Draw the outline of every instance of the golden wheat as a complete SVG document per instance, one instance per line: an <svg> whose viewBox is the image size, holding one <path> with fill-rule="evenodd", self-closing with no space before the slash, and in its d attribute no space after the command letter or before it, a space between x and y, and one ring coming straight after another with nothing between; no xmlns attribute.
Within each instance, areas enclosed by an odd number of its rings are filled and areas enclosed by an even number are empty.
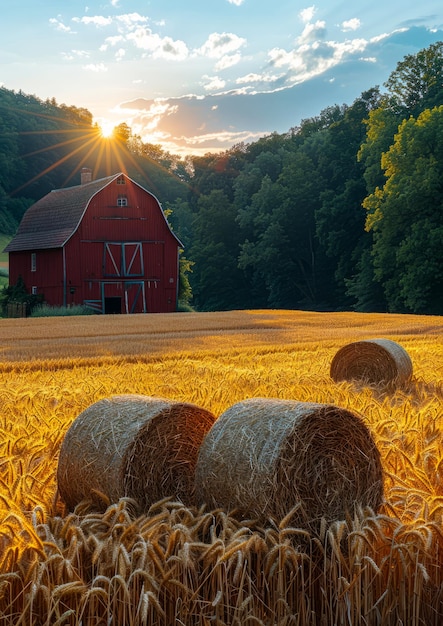
<svg viewBox="0 0 443 626"><path fill-rule="evenodd" d="M132 624L204 624L316 625L321 624L439 625L443 620L443 427L442 423L443 321L437 317L339 313L327 314L290 311L243 311L219 313L14 320L1 320L2 358L0 365L0 622L5 626ZM105 513L95 513L85 501L69 514L58 497L55 477L59 448L68 429L78 414L102 398L125 393L158 396L197 404L217 415L246 398L263 397L332 404L363 415L380 450L385 476L385 501L378 515L367 509L354 517L329 525L323 520L317 536L291 525L296 513L292 510L269 527L260 527L247 520L235 520L226 511L191 508L167 498L152 505L146 515L134 517L135 505L128 498L107 506ZM334 383L329 376L330 362L339 347L347 342L383 336L402 344L412 358L414 376L407 388L387 393L380 388L347 382Z"/></svg>

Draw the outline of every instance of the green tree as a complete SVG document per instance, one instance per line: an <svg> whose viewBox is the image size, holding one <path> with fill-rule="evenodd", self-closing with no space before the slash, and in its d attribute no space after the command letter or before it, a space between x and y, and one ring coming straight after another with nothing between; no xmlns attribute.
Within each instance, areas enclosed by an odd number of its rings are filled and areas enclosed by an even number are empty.
<svg viewBox="0 0 443 626"><path fill-rule="evenodd" d="M365 226L374 234L373 254L376 279L382 284L390 311L409 311L417 313L442 313L443 271L443 256L441 252L441 237L443 226L443 106L422 112L417 119L410 117L401 124L392 147L382 156L382 165L387 179L382 188L378 188L363 201L368 213Z"/></svg>
<svg viewBox="0 0 443 626"><path fill-rule="evenodd" d="M189 252L189 257L194 263L193 270L190 280L194 297L193 302L198 310L220 310L243 308L245 288L244 276L238 267L237 262L239 251L239 230L235 221L236 213L234 206L224 192L219 189L214 189L207 195L203 195L199 198L193 226L194 240Z"/></svg>
<svg viewBox="0 0 443 626"><path fill-rule="evenodd" d="M43 294L35 295L29 294L23 279L22 276L19 276L15 285L4 286L0 293L0 305L3 315L7 314L8 303L22 303L26 304L27 314L30 314L35 307L42 303L43 298Z"/></svg>
<svg viewBox="0 0 443 626"><path fill-rule="evenodd" d="M391 107L387 106L386 101L378 107L370 111L364 122L366 126L366 135L357 152L357 158L364 168L363 178L365 180L367 193L372 193L376 187L382 187L386 179L385 173L381 165L381 159L384 152L388 151L394 140L394 136L402 119Z"/></svg>
<svg viewBox="0 0 443 626"><path fill-rule="evenodd" d="M252 195L250 204L238 213L237 220L242 231L248 235L240 246L239 266L249 273L256 297L266 297L265 306L293 308L297 307L310 308L317 307L322 299L318 283L324 269L320 261L322 255L315 232L315 210L318 205L321 186L319 175L312 161L302 150L286 154L286 161L277 180L274 183L269 175L264 176L259 190Z"/></svg>
<svg viewBox="0 0 443 626"><path fill-rule="evenodd" d="M179 305L189 305L192 299L192 290L189 278L189 275L192 271L192 267L194 263L186 258L183 253L183 250L180 250L179 263L179 282L178 299Z"/></svg>
<svg viewBox="0 0 443 626"><path fill-rule="evenodd" d="M113 130L113 138L121 142L125 145L129 143L132 138L132 130L127 123L123 122L116 126Z"/></svg>
<svg viewBox="0 0 443 626"><path fill-rule="evenodd" d="M273 182L269 176L265 175L261 180L260 188L251 197L248 205L244 206L237 214L237 220L242 236L239 254L239 267L246 272L249 281L251 296L256 306L266 306L273 302L273 306L279 306L276 302L279 298L282 265L284 261L280 256L280 252L285 242L286 237L275 214L278 203L277 195L278 191L278 184Z"/></svg>
<svg viewBox="0 0 443 626"><path fill-rule="evenodd" d="M403 60L398 63L396 68L385 84L392 98L393 103L405 114L416 116L426 108L432 108L443 103L443 42L437 42L422 50L417 53L405 56Z"/></svg>
<svg viewBox="0 0 443 626"><path fill-rule="evenodd" d="M334 288L329 301L336 308L348 308L352 305L347 288L347 281L356 273L356 266L363 247L365 212L361 205L366 193L365 182L363 178L364 169L357 156L366 128L365 121L374 107L378 105L380 99L378 90L374 89L363 93L350 107L342 107L340 118L336 112L334 121L321 133L323 141L317 158L318 168L324 178L319 205L315 212L316 226L316 233L334 271L332 283Z"/></svg>

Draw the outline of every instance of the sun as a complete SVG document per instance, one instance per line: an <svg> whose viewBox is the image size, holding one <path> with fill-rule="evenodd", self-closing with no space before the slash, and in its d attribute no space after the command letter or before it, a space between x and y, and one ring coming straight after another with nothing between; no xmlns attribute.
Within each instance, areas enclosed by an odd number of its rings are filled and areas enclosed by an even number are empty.
<svg viewBox="0 0 443 626"><path fill-rule="evenodd" d="M108 139L112 138L114 131L115 125L111 122L106 120L102 120L99 125L100 133L103 138Z"/></svg>

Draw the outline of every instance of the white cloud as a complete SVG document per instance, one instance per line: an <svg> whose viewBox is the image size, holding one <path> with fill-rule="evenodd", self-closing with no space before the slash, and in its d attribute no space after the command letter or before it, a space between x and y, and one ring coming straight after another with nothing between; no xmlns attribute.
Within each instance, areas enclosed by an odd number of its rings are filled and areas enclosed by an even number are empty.
<svg viewBox="0 0 443 626"><path fill-rule="evenodd" d="M377 43L383 40L388 38L390 35L387 33L382 33L382 34L372 37L370 41L372 43ZM399 31L393 31L394 33L397 32L401 32Z"/></svg>
<svg viewBox="0 0 443 626"><path fill-rule="evenodd" d="M122 61L126 54L126 53L125 49L121 48L119 48L115 54L115 58L117 62Z"/></svg>
<svg viewBox="0 0 443 626"><path fill-rule="evenodd" d="M201 47L196 50L197 53L210 58L217 58L219 59L226 55L236 52L243 46L246 44L246 40L232 33L212 33Z"/></svg>
<svg viewBox="0 0 443 626"><path fill-rule="evenodd" d="M250 73L244 76L236 78L236 84L241 84L250 83L261 82L263 79L262 75L255 73Z"/></svg>
<svg viewBox="0 0 443 626"><path fill-rule="evenodd" d="M98 73L105 72L107 71L107 67L102 63L97 63L99 64L90 64L83 66L83 69L94 72Z"/></svg>
<svg viewBox="0 0 443 626"><path fill-rule="evenodd" d="M99 27L109 26L113 21L111 17L99 16L90 16L92 17L84 16L80 18L76 17L72 18L73 22L80 23L86 25L93 25Z"/></svg>
<svg viewBox="0 0 443 626"><path fill-rule="evenodd" d="M312 42L319 39L324 39L326 35L326 25L324 21L319 20L314 23L307 23L302 33L297 41L301 44L305 43Z"/></svg>
<svg viewBox="0 0 443 626"><path fill-rule="evenodd" d="M106 38L104 43L101 45L99 49L101 52L105 52L108 48L110 46L115 46L119 43L123 42L125 40L123 36L121 35L116 35L118 36L114 36L108 37Z"/></svg>
<svg viewBox="0 0 443 626"><path fill-rule="evenodd" d="M226 55L224 56L216 63L215 68L216 71L221 71L238 64L241 60L241 54L237 53L238 54Z"/></svg>
<svg viewBox="0 0 443 626"><path fill-rule="evenodd" d="M137 111L138 118L143 122L144 129L149 132L156 128L163 117L168 116L176 112L178 106L160 101L155 101L148 110L144 110L143 112Z"/></svg>
<svg viewBox="0 0 443 626"><path fill-rule="evenodd" d="M316 10L315 6L311 6L301 10L299 14L301 19L304 23L308 23L312 20Z"/></svg>
<svg viewBox="0 0 443 626"><path fill-rule="evenodd" d="M368 45L368 41L364 39L354 39L339 43L334 41L322 42L317 41L310 45L305 44L295 49L289 51L279 48L272 49L268 54L271 62L274 67L281 68L286 68L291 74L289 80L293 83L298 83L323 73L327 70L338 65L347 57L364 52Z"/></svg>
<svg viewBox="0 0 443 626"><path fill-rule="evenodd" d="M248 74L237 78L235 82L237 84L260 83L273 82L279 78L279 76L274 74L275 75L265 74L250 73Z"/></svg>
<svg viewBox="0 0 443 626"><path fill-rule="evenodd" d="M210 132L200 134L170 138L166 144L166 149L174 153L185 156L190 153L203 156L209 152L214 153L230 149L235 144L247 143L257 141L268 133L262 130L257 132L245 130L246 131L222 130L214 133Z"/></svg>
<svg viewBox="0 0 443 626"><path fill-rule="evenodd" d="M181 61L187 58L189 53L188 49L186 45L183 41L179 40L174 40L169 37L165 37L161 40L162 42L161 46L154 54L154 58L161 58L177 60Z"/></svg>
<svg viewBox="0 0 443 626"><path fill-rule="evenodd" d="M225 81L221 79L217 76L211 77L206 75L202 78L208 81L205 85L204 83L204 89L207 91L215 91L223 89L225 87L226 83Z"/></svg>
<svg viewBox="0 0 443 626"><path fill-rule="evenodd" d="M127 35L127 39L133 43L137 48L147 51L155 58L161 58L180 61L186 59L189 54L188 48L184 42L180 40L174 40L169 37L160 37L157 33L153 33L150 29L140 26L133 32Z"/></svg>
<svg viewBox="0 0 443 626"><path fill-rule="evenodd" d="M243 4L244 0L229 0L227 1L231 4L237 5L235 6L241 6L239 5Z"/></svg>
<svg viewBox="0 0 443 626"><path fill-rule="evenodd" d="M63 53L61 54L62 58L66 60L81 59L86 59L90 57L90 53L88 51L82 50L73 49L68 53Z"/></svg>
<svg viewBox="0 0 443 626"><path fill-rule="evenodd" d="M49 20L50 24L54 25L54 26L58 31L66 33L72 33L72 31L70 27L63 24L62 22L55 18L50 18Z"/></svg>
<svg viewBox="0 0 443 626"><path fill-rule="evenodd" d="M136 135L139 135L143 141L154 143L163 143L171 136L162 131L157 128L163 119L177 112L178 108L178 104L173 104L160 100L156 100L150 104L149 108L142 109L125 106L124 109L117 108L114 112L120 114L122 113Z"/></svg>
<svg viewBox="0 0 443 626"><path fill-rule="evenodd" d="M137 13L131 13L127 14L117 15L116 19L118 23L130 30L136 26L148 22L148 18Z"/></svg>
<svg viewBox="0 0 443 626"><path fill-rule="evenodd" d="M357 18L353 18L351 19L343 22L342 25L342 29L344 32L357 30L361 25L361 20Z"/></svg>

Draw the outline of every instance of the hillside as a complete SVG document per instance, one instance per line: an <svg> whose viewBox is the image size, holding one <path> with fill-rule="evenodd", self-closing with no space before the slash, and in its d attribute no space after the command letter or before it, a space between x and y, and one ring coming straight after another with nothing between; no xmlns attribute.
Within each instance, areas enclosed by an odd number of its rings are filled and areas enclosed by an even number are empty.
<svg viewBox="0 0 443 626"><path fill-rule="evenodd" d="M0 234L0 268L2 267L4 268L8 266L8 254L3 252L3 250L7 244L10 240L10 236L6 235Z"/></svg>
<svg viewBox="0 0 443 626"><path fill-rule="evenodd" d="M157 196L164 202L173 202L179 197L185 197L187 188L183 181L159 163L149 157L130 151L123 137L111 140L102 138L99 130L93 123L92 116L87 110L58 104L53 100L43 101L36 97L0 88L0 233L13 234L27 207L53 189L80 184L80 168L85 165L92 168L96 179L125 170L128 175Z"/></svg>

